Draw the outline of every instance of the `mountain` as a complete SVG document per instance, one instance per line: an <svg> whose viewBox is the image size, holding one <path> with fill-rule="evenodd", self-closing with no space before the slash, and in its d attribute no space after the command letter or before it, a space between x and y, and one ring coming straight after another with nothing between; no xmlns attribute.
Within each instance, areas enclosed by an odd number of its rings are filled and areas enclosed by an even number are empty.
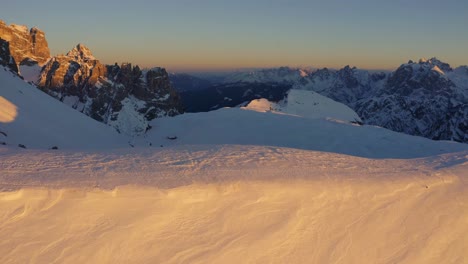
<svg viewBox="0 0 468 264"><path fill-rule="evenodd" d="M42 70L39 78L38 85L40 89L72 107L96 120L110 125L120 132L130 135L136 135L144 133L149 128L148 121L166 115L172 116L181 113L181 108L178 95L171 85L169 81L167 72L161 67L143 71L138 67L127 63L120 65L104 65L92 55L91 51L84 44L79 44L65 55L56 56L49 60Z"/></svg>
<svg viewBox="0 0 468 264"><path fill-rule="evenodd" d="M295 83L299 81L302 77L307 76L309 71L305 69L285 67L281 67L277 68L273 68L242 72L235 72L224 77L223 82L225 83L248 82L253 83L257 82L262 83L268 82L287 83Z"/></svg>
<svg viewBox="0 0 468 264"><path fill-rule="evenodd" d="M50 53L47 41L45 37L45 33L36 27L29 29L25 26L13 24L7 25L4 21L0 20L0 48L3 59L0 59L4 61L6 56L11 55L10 68L17 72L21 72L21 68L23 67L27 68L33 66L41 66L45 64L50 57ZM5 66L5 63L1 64Z"/></svg>
<svg viewBox="0 0 468 264"><path fill-rule="evenodd" d="M452 140L462 142L468 142L468 73L461 70L455 71L447 64L434 58L429 60L422 60L417 63L411 62L402 65L394 72L390 74L384 87L376 91L374 96L360 100L354 103L354 108L366 123L377 125L408 134L422 136L437 140ZM459 80L455 82L451 80Z"/></svg>
<svg viewBox="0 0 468 264"><path fill-rule="evenodd" d="M51 58L44 32L36 28L29 29L25 26L7 25L0 20L0 65L7 66L13 71L19 73L24 80L34 83L43 91L59 100L96 120L112 126L119 132L129 135L139 135L151 128L147 123L152 119L163 116L172 116L183 112L179 96L177 92L170 83L167 72L162 68L155 68L148 70L142 70L137 66L133 66L129 63L124 63L120 65L105 65L95 58L89 48L82 44L77 45L65 55L59 55Z"/></svg>
<svg viewBox="0 0 468 264"><path fill-rule="evenodd" d="M171 82L171 83L176 90L180 92L198 90L202 90L207 88L213 85L211 81L201 78L196 77L188 74L182 73L172 73L168 75Z"/></svg>
<svg viewBox="0 0 468 264"><path fill-rule="evenodd" d="M289 83L294 89L311 90L348 106L356 112L365 124L381 126L396 131L437 140L451 140L468 143L468 71L466 65L453 70L450 65L434 58L428 60L423 59L418 62L410 61L391 73L383 72L372 72L347 66L339 70L333 70L325 68L307 72L299 76L295 69L271 71L260 70L253 74L245 74L244 82L257 85L262 81L270 78L277 83ZM233 76L241 76L238 72ZM228 83L231 78L226 78ZM254 80L251 76L255 76Z"/></svg>
<svg viewBox="0 0 468 264"><path fill-rule="evenodd" d="M20 145L27 148L31 148L48 149L54 147L61 149L88 149L93 148L98 149L112 147L123 147L128 146L126 138L119 134L113 129L86 116L74 110L37 89L34 85L29 84L23 81L17 74L0 65L0 144L16 148Z"/></svg>

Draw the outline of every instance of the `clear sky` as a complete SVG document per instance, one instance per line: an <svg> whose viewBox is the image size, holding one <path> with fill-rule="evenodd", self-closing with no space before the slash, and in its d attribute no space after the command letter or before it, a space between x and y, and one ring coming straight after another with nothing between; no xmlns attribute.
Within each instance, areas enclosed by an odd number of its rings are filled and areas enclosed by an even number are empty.
<svg viewBox="0 0 468 264"><path fill-rule="evenodd" d="M159 66L165 67L172 71L217 70L248 67L304 66L339 68L348 64L362 68L375 69L393 69L410 59L435 56L455 66L468 64L468 1L464 0L389 0L385 1L375 0L322 1L306 0L143 0L82 0L76 1L56 0L2 1L0 8L0 18L8 23L36 26L45 31L52 54L65 53L78 43L83 43L91 49L96 57L105 63L130 62L144 67Z"/></svg>

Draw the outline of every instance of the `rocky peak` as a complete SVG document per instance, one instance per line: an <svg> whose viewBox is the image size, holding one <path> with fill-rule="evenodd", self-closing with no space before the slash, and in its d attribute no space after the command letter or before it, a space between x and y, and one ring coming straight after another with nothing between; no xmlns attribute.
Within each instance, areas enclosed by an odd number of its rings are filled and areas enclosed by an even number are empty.
<svg viewBox="0 0 468 264"><path fill-rule="evenodd" d="M341 69L337 72L338 77L343 80L344 83L346 87L353 88L357 87L359 84L359 82L356 77L355 74L356 67L352 67L352 68L348 65Z"/></svg>
<svg viewBox="0 0 468 264"><path fill-rule="evenodd" d="M64 86L69 87L76 87L74 91L78 92L80 87L91 86L95 85L101 77L103 78L106 74L106 67L93 57L91 52L86 46L79 44L64 56L62 55L56 56L51 59L45 64L40 76L38 84L42 88L53 89L60 89Z"/></svg>
<svg viewBox="0 0 468 264"><path fill-rule="evenodd" d="M29 27L12 24L8 25L3 21L0 20L0 39L9 43L9 51L17 66L22 65L23 62L29 64L33 61L42 66L50 57L50 53L44 32L35 27L28 30ZM0 53L5 51L0 50Z"/></svg>
<svg viewBox="0 0 468 264"><path fill-rule="evenodd" d="M428 60L424 59L420 59L418 63L410 62L406 64L402 64L396 71L391 74L386 85L387 89L385 92L392 94L408 95L419 89L422 89L437 93L446 92L450 89L455 86L451 80L445 76L445 72L449 72L453 71L449 64L442 62L435 58L432 58Z"/></svg>
<svg viewBox="0 0 468 264"><path fill-rule="evenodd" d="M441 61L435 57L434 57L430 59L421 58L418 63L420 65L424 67L431 68L431 69L436 67L442 71L445 72L449 72L453 71L449 64Z"/></svg>
<svg viewBox="0 0 468 264"><path fill-rule="evenodd" d="M178 114L182 111L178 95L171 85L166 71L162 68L157 68L147 71L142 71L138 66L134 66L130 63L107 65L101 64L92 54L89 48L82 44L78 44L66 55L57 56L49 60L42 70L38 85L42 90L96 120L107 124L113 127L118 131L130 135L143 134L149 127L148 122L155 118L168 115L170 116Z"/></svg>
<svg viewBox="0 0 468 264"><path fill-rule="evenodd" d="M69 51L66 55L75 59L76 60L81 60L85 61L90 60L96 60L89 48L84 45L80 43L81 44L76 45L73 49Z"/></svg>
<svg viewBox="0 0 468 264"><path fill-rule="evenodd" d="M331 73L329 69L327 68L321 68L323 69L318 69L313 72L312 72L310 76L313 78L317 77L321 79L319 80L323 80L322 81L327 79L330 78Z"/></svg>

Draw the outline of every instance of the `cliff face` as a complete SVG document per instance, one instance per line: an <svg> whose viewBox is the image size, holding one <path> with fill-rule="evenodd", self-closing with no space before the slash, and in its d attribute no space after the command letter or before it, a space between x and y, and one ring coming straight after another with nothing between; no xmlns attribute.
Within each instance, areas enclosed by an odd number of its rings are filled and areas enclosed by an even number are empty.
<svg viewBox="0 0 468 264"><path fill-rule="evenodd" d="M144 72L138 67L130 64L114 65L105 65L95 58L86 46L79 44L65 55L53 57L43 68L38 83L40 89L94 119L112 126L120 132L130 135L136 135L141 134L150 129L149 121L155 118L165 116L172 116L182 112L179 96L170 83L167 72L161 68L155 68Z"/></svg>
<svg viewBox="0 0 468 264"><path fill-rule="evenodd" d="M14 59L10 51L9 42L6 41L2 39L0 39L0 65L5 66L6 66L15 72L18 72L18 68Z"/></svg>
<svg viewBox="0 0 468 264"><path fill-rule="evenodd" d="M50 53L44 32L36 28L29 29L25 26L21 26L13 24L8 25L3 21L0 20L0 40L8 43L11 56L13 57L17 66L24 64L36 64L43 65L50 57Z"/></svg>

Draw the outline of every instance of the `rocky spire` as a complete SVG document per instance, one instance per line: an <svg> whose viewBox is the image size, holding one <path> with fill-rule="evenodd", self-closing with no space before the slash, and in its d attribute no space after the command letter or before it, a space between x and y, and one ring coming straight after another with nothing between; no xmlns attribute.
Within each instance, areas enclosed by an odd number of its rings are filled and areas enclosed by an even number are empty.
<svg viewBox="0 0 468 264"><path fill-rule="evenodd" d="M85 46L86 45L80 43L80 44L77 45L71 50L67 53L67 56L72 57L77 60L96 60L96 59L92 54L92 53L89 48Z"/></svg>

